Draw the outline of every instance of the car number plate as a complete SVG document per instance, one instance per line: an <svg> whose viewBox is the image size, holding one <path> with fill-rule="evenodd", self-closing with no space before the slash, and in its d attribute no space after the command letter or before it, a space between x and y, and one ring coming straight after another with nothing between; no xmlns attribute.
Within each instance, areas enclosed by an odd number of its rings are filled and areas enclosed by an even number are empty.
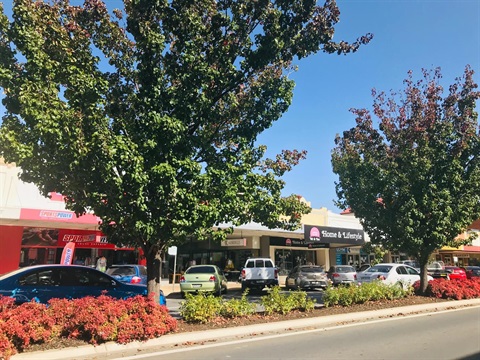
<svg viewBox="0 0 480 360"><path fill-rule="evenodd" d="M320 283L317 281L312 281L311 284L313 285L317 285Z"/></svg>
<svg viewBox="0 0 480 360"><path fill-rule="evenodd" d="M262 284L266 282L263 280L257 280L256 283L258 284Z"/></svg>
<svg viewBox="0 0 480 360"><path fill-rule="evenodd" d="M195 288L199 288L203 285L199 284L192 284L192 287Z"/></svg>

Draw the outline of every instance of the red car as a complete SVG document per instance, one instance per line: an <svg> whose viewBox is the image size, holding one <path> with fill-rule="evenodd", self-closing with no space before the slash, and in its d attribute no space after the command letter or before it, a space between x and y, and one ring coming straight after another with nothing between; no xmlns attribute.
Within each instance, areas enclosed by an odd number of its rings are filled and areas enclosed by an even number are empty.
<svg viewBox="0 0 480 360"><path fill-rule="evenodd" d="M445 271L446 269L449 273L449 276L450 280L458 279L459 280L466 280L467 278L467 276L465 271L463 268L455 266L445 266Z"/></svg>

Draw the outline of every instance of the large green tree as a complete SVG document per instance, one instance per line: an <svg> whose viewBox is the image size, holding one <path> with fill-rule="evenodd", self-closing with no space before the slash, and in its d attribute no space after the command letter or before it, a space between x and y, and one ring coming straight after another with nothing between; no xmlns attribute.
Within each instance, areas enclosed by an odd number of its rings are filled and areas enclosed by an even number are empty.
<svg viewBox="0 0 480 360"><path fill-rule="evenodd" d="M339 20L339 11L334 1L327 0L323 6L317 6L315 0L201 0L124 0L124 9L109 11L101 0L86 0L82 6L71 6L68 0L35 1L15 0L13 4L13 18L9 19L2 10L0 17L0 84L5 94L3 101L6 111L0 131L0 154L9 162L15 162L22 168L21 179L36 184L44 195L54 190L66 196L67 207L80 215L90 210L102 219L101 227L111 242L140 246L147 256L149 291L158 291L158 262L162 250L187 238L223 237L226 233L213 230L219 223L228 222L234 225L256 221L271 227L297 228L302 214L310 210L294 196L282 197L282 175L306 156L304 151L284 151L274 159L265 159L265 147L256 143L257 136L281 117L291 104L294 82L287 76L294 68L292 62L318 52L345 54L356 50L372 38L368 34L351 44L333 41L334 27Z"/></svg>
<svg viewBox="0 0 480 360"><path fill-rule="evenodd" d="M415 81L411 72L405 82L404 93L388 95L374 91L373 113L378 119L378 126L374 125L370 111L363 109L351 109L356 116L356 126L335 139L336 146L332 152L333 171L337 174L339 179L336 185L339 206L343 208L350 207L358 218L374 243L381 244L388 250L404 252L418 259L421 266L421 291L425 290L428 284L426 266L431 254L444 246L458 244L454 239L480 216L480 146L477 115L475 108L479 96L472 69L467 65L462 78L457 79L445 96L440 82L441 76L440 70L424 71L422 79Z"/></svg>

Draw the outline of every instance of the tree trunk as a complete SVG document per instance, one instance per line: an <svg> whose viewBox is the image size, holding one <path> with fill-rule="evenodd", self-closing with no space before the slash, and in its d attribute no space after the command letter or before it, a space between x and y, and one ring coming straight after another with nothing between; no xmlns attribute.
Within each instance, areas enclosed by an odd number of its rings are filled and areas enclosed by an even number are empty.
<svg viewBox="0 0 480 360"><path fill-rule="evenodd" d="M160 287L161 267L162 263L161 254L163 246L159 243L155 244L144 244L144 251L146 255L147 277L147 290L149 295L154 294L155 302L159 302Z"/></svg>
<svg viewBox="0 0 480 360"><path fill-rule="evenodd" d="M421 261L420 264L420 289L419 289L421 294L424 295L426 291L428 284L428 276L427 265L427 261Z"/></svg>

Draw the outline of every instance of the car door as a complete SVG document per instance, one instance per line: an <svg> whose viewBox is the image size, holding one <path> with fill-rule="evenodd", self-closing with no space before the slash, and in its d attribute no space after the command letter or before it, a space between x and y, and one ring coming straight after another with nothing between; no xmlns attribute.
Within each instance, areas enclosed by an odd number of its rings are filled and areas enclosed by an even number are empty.
<svg viewBox="0 0 480 360"><path fill-rule="evenodd" d="M228 282L224 272L220 268L216 266L216 270L218 274L220 282L220 286L222 289L226 289L227 287L227 282Z"/></svg>
<svg viewBox="0 0 480 360"><path fill-rule="evenodd" d="M43 303L47 303L52 298L59 298L64 297L63 292L59 286L58 279L55 268L46 268L44 267L40 269L34 269L19 277L15 287L12 292L12 295L17 303L30 302L28 301L35 300Z"/></svg>
<svg viewBox="0 0 480 360"><path fill-rule="evenodd" d="M73 267L71 268L67 268L66 278L69 281L64 285L69 289L73 287L72 293L75 298L81 298L87 296L92 296L96 297L101 295L105 292L109 295L115 297L122 297L117 295L113 290L113 286L115 282L112 278L102 272L93 269L80 267Z"/></svg>
<svg viewBox="0 0 480 360"><path fill-rule="evenodd" d="M412 284L420 280L420 274L415 268L407 266L405 266L406 272L407 270L410 285L414 285Z"/></svg>
<svg viewBox="0 0 480 360"><path fill-rule="evenodd" d="M411 284L411 279L405 267L406 266L399 266L395 269L397 278L396 282L400 281L404 284Z"/></svg>

